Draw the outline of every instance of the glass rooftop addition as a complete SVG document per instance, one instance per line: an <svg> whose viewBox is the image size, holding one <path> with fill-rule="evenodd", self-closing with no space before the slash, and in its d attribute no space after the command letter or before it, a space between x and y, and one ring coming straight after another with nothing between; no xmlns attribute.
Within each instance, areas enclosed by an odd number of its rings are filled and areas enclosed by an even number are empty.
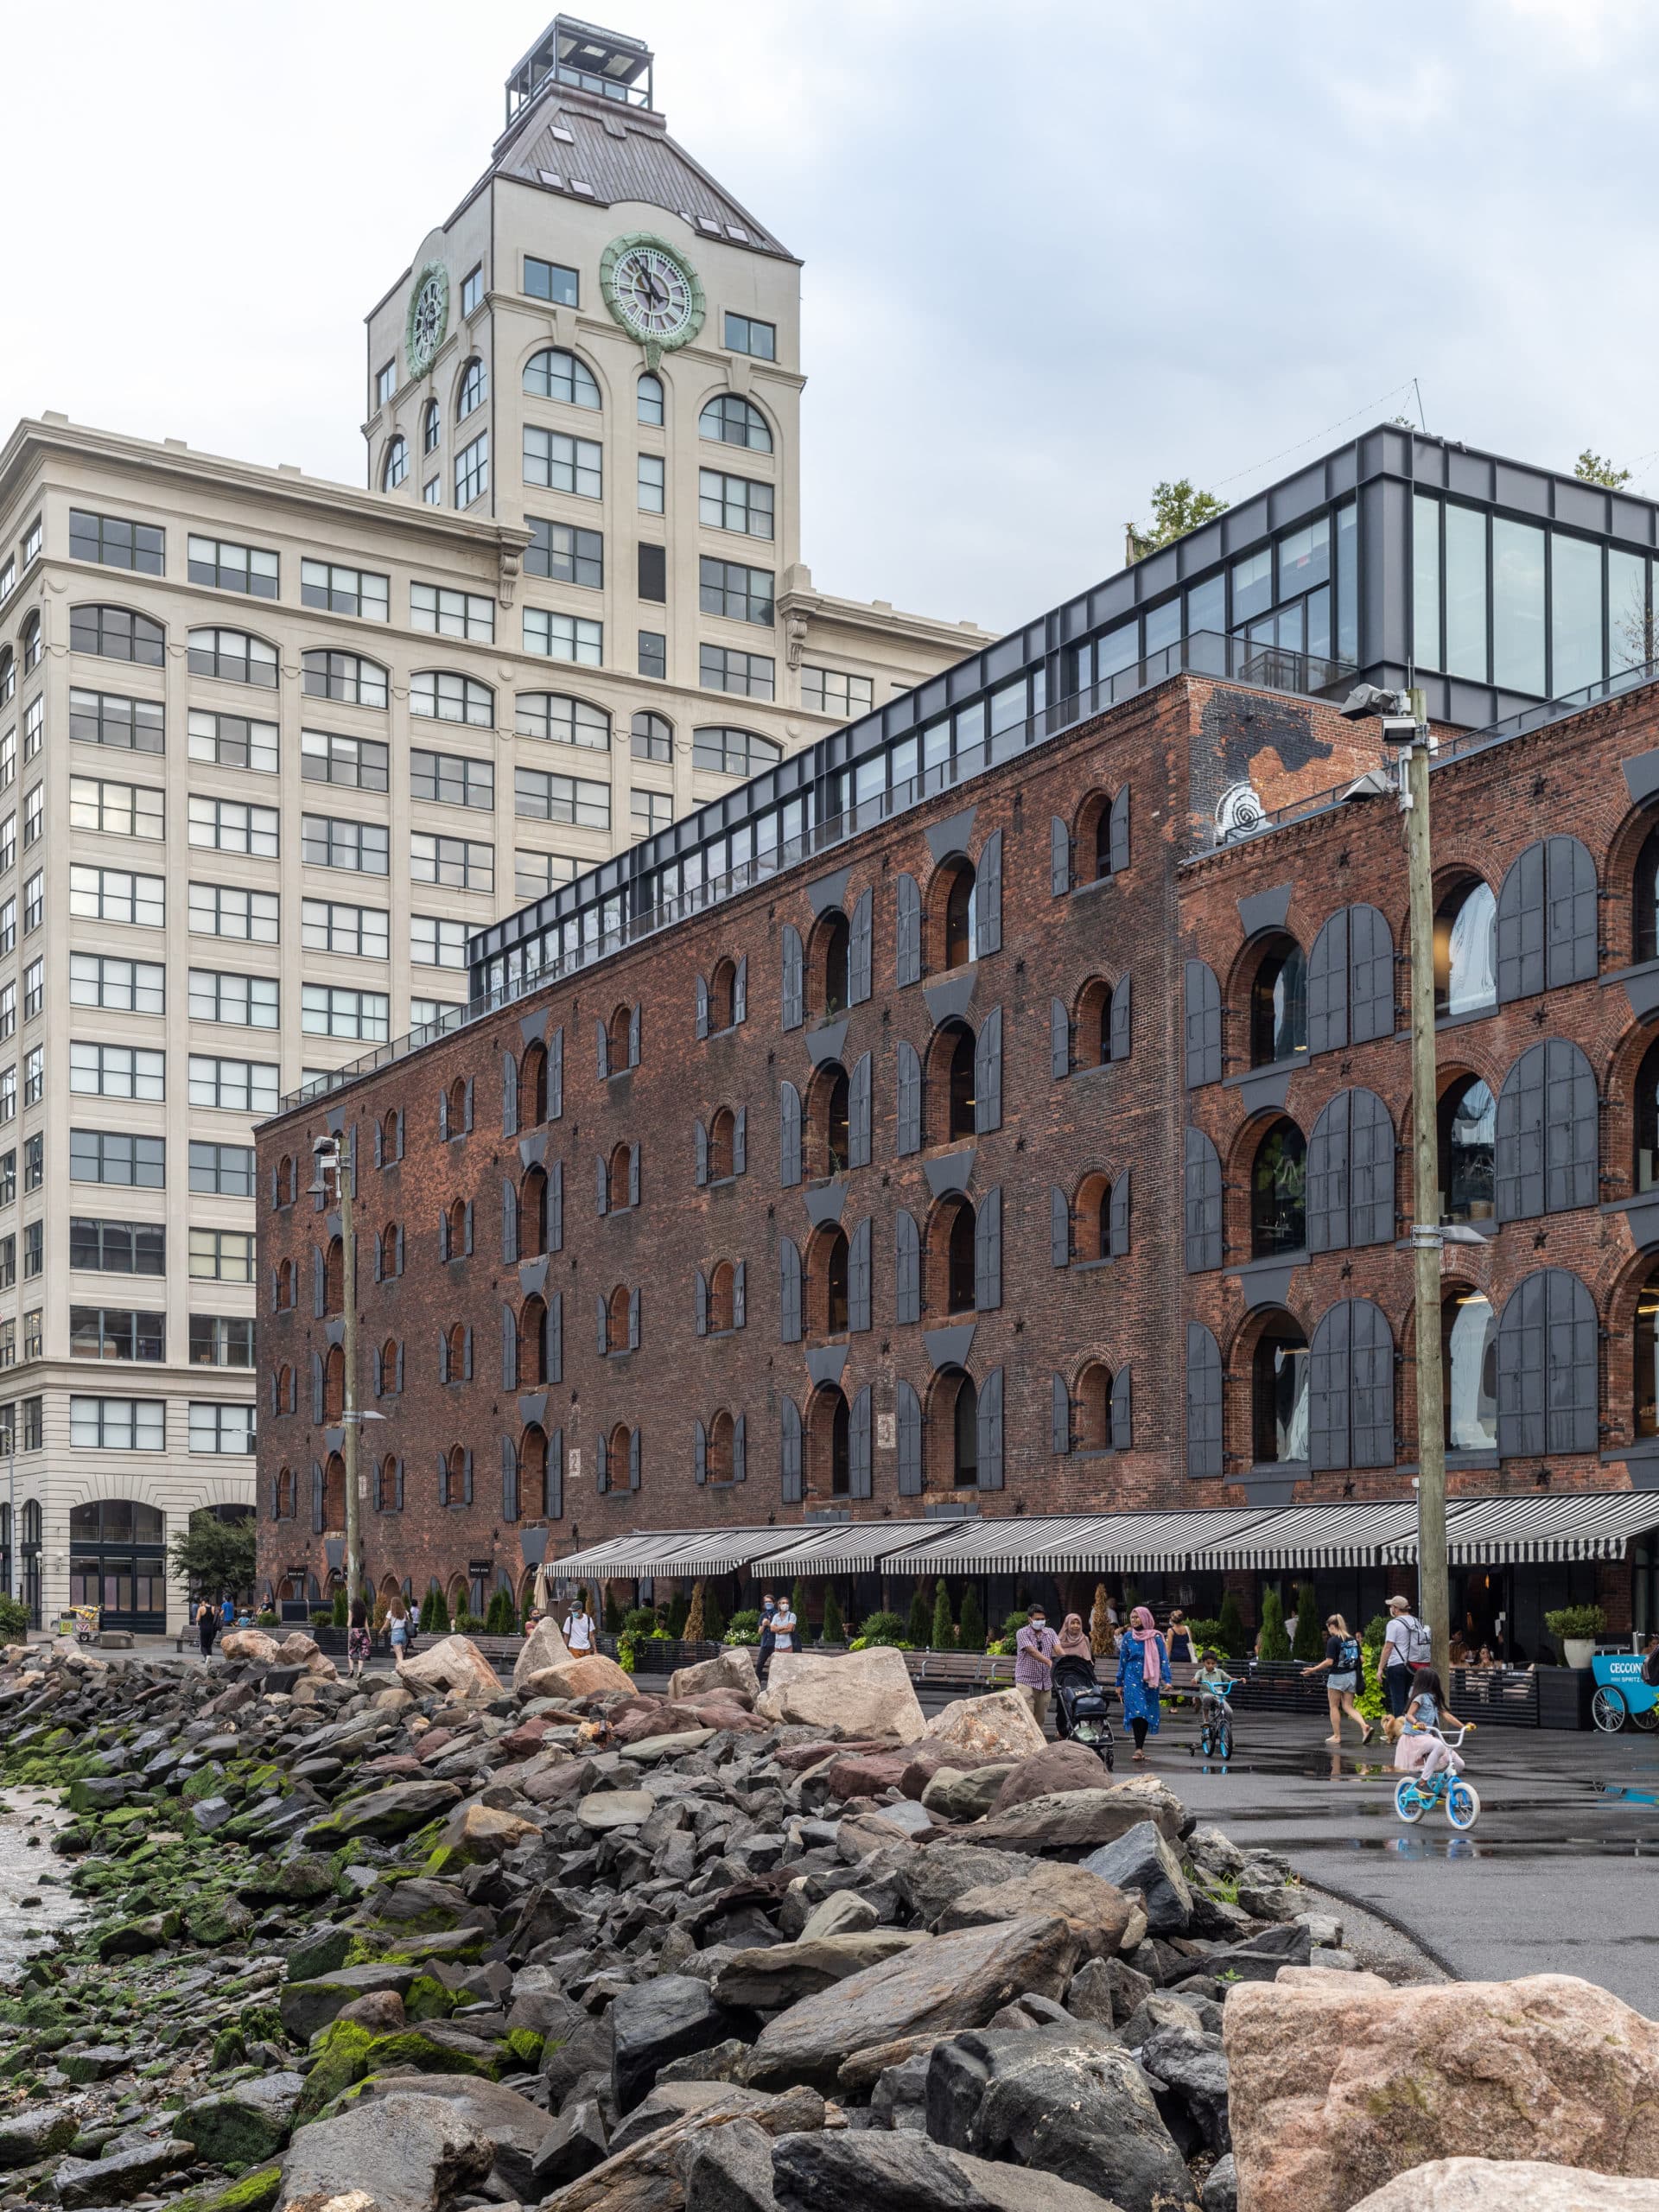
<svg viewBox="0 0 1659 2212"><path fill-rule="evenodd" d="M506 81L506 120L510 125L550 83L560 84L625 104L650 109L652 105L653 54L643 41L561 14L516 66Z"/></svg>

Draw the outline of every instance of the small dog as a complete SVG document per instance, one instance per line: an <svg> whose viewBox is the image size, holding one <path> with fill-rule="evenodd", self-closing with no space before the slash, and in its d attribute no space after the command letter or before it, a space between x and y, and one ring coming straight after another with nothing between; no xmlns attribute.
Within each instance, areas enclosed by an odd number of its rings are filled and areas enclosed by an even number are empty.
<svg viewBox="0 0 1659 2212"><path fill-rule="evenodd" d="M1397 1744L1402 1735L1406 1733L1406 1724L1402 1718L1389 1714L1382 1717L1379 1724L1382 1736L1389 1744Z"/></svg>

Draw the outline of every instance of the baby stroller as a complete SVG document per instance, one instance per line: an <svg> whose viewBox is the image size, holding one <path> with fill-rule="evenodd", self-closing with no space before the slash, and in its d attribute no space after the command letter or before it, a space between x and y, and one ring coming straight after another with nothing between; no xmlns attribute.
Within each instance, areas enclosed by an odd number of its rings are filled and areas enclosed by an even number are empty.
<svg viewBox="0 0 1659 2212"><path fill-rule="evenodd" d="M1060 1658L1053 1664L1052 1680L1057 1702L1059 1735L1079 1743L1096 1753L1109 1772L1115 1767L1115 1738L1109 1719L1109 1692L1097 1682L1092 1659L1075 1656Z"/></svg>

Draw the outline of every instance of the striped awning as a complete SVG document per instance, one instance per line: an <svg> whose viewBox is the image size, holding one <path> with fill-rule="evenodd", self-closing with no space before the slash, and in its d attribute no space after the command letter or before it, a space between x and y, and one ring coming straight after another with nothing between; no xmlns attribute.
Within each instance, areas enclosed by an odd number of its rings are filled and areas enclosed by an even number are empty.
<svg viewBox="0 0 1659 2212"><path fill-rule="evenodd" d="M1225 1535L1194 1563L1205 1570L1312 1568L1375 1566L1395 1555L1388 1548L1391 1541L1415 1535L1415 1499L1292 1507L1256 1516L1251 1526Z"/></svg>
<svg viewBox="0 0 1659 2212"><path fill-rule="evenodd" d="M1054 1516L1004 1516L953 1524L944 1536L888 1563L893 1571L989 1573L1151 1572L1183 1569L1205 1554L1211 1545L1266 1517L1259 1509L1217 1509L1182 1512Z"/></svg>
<svg viewBox="0 0 1659 2212"><path fill-rule="evenodd" d="M1659 1495L1625 1492L1539 1494L1452 1501L1447 1510L1448 1561L1458 1566L1578 1560L1623 1560L1630 1538L1659 1526ZM1415 1561L1417 1548L1414 1516L1410 1529L1389 1543L1385 1555L1394 1560Z"/></svg>
<svg viewBox="0 0 1659 2212"><path fill-rule="evenodd" d="M659 1576L678 1579L716 1576L738 1571L757 1556L777 1545L779 1531L773 1527L643 1532L619 1537L549 1563L549 1571L557 1580L567 1582L585 1577L622 1580Z"/></svg>
<svg viewBox="0 0 1659 2212"><path fill-rule="evenodd" d="M755 1569L780 1581L833 1574L874 1572L895 1554L925 1552L931 1539L945 1536L961 1525L957 1521L894 1520L845 1521L804 1527L794 1532L794 1541L764 1555Z"/></svg>

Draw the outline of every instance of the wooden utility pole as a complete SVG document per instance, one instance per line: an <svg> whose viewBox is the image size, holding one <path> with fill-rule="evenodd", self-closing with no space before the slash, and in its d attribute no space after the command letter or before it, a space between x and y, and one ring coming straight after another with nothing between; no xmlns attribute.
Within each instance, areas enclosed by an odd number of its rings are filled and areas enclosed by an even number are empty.
<svg viewBox="0 0 1659 2212"><path fill-rule="evenodd" d="M348 1608L360 1594L359 1421L358 1404L358 1313L356 1300L357 1252L354 1224L355 1121L337 1139L336 1171L341 1218L342 1265L343 1365L342 1419L345 1472L346 1569Z"/></svg>

